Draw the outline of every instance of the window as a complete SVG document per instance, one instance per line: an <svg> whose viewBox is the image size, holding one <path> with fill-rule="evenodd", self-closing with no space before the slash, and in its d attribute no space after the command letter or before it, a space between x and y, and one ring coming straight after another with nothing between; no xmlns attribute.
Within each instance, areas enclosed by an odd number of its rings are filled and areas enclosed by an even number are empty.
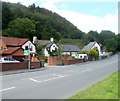
<svg viewBox="0 0 120 101"><path fill-rule="evenodd" d="M25 46L25 50L28 50L28 46Z"/></svg>
<svg viewBox="0 0 120 101"><path fill-rule="evenodd" d="M30 51L32 51L32 47L33 48L31 45Z"/></svg>

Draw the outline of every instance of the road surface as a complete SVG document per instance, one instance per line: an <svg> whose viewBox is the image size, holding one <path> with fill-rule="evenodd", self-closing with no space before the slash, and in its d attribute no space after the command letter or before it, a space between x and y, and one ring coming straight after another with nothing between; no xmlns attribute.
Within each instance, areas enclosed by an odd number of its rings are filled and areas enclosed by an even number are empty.
<svg viewBox="0 0 120 101"><path fill-rule="evenodd" d="M2 89L0 89L0 94L2 91L2 99L65 99L80 91L85 89L87 87L92 85L93 84L106 77L113 73L113 72L118 70L118 55L114 55L116 56L113 56L108 59L106 59L99 61L90 62L77 64L64 66L52 66L46 67L46 69L42 71L30 72L17 74L7 75L2 76Z"/></svg>

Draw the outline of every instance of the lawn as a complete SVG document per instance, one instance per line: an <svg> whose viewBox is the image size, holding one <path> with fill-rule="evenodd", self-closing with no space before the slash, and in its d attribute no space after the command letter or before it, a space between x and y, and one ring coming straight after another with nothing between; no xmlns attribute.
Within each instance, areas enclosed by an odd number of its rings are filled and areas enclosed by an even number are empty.
<svg viewBox="0 0 120 101"><path fill-rule="evenodd" d="M114 72L113 74L106 78L98 82L90 87L89 87L82 91L76 94L69 98L70 99L118 99L118 72Z"/></svg>

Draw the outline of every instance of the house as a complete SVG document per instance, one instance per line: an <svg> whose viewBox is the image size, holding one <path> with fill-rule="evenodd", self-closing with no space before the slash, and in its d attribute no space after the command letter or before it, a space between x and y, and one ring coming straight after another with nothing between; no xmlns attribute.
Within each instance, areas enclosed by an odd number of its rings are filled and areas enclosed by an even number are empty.
<svg viewBox="0 0 120 101"><path fill-rule="evenodd" d="M3 40L0 39L0 53L2 54L3 51L7 49L7 47L3 41Z"/></svg>
<svg viewBox="0 0 120 101"><path fill-rule="evenodd" d="M97 48L99 52L99 57L102 53L101 48L100 44L99 44L96 42L90 42L89 44L84 47L81 51L88 51L96 47Z"/></svg>
<svg viewBox="0 0 120 101"><path fill-rule="evenodd" d="M6 37L2 37L1 35L0 40L0 42L3 44L0 46L2 54L2 57L10 57L15 59L18 60L22 58L23 58L27 57L24 55L24 50L26 50L30 49L30 54L32 54L33 58L36 53L36 50L35 45L28 39L24 38L20 38Z"/></svg>
<svg viewBox="0 0 120 101"><path fill-rule="evenodd" d="M51 40L37 40L37 43L39 46L46 45L44 49L43 50L44 55L46 56L50 56L49 52L48 51L52 52L56 50L57 49L58 49L57 45L54 43L54 39L52 38L49 39Z"/></svg>
<svg viewBox="0 0 120 101"><path fill-rule="evenodd" d="M62 54L65 55L74 55L80 51L80 48L78 46L74 45L60 45L61 51L62 49Z"/></svg>

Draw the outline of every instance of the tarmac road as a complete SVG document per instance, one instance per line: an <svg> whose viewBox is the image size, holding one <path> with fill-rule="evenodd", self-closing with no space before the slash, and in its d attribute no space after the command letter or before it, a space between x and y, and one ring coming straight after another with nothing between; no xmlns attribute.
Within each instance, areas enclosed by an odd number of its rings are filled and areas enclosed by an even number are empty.
<svg viewBox="0 0 120 101"><path fill-rule="evenodd" d="M118 55L114 55L108 59L106 59L99 61L90 62L77 64L64 66L53 66L45 67L46 69L42 71L29 72L2 76L2 89L0 89L0 93L2 93L2 99L65 99L93 84L106 77L113 73L113 72L118 70Z"/></svg>

